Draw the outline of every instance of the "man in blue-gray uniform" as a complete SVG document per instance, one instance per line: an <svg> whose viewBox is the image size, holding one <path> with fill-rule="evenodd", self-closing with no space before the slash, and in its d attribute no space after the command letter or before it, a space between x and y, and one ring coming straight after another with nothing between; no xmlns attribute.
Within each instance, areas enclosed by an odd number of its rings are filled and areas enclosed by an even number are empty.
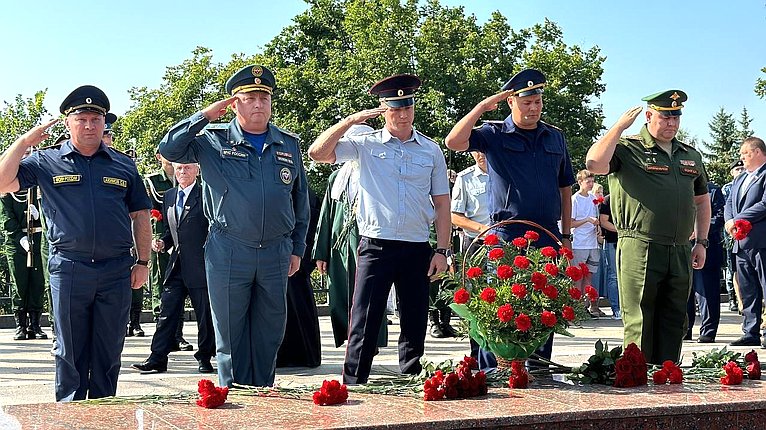
<svg viewBox="0 0 766 430"><path fill-rule="evenodd" d="M46 130L58 119L34 128L23 135L8 148L0 160L0 190L6 192L39 186L44 196L42 207L48 226L50 280L57 338L55 353L56 374L55 393L57 402L115 396L132 288L139 289L147 279L151 237L149 218L150 202L134 162L127 156L103 144L104 119L109 107L108 97L99 89L88 85L75 89L62 103L60 109L71 138L61 144L39 150L22 160L25 149L39 144L48 137ZM137 259L131 255L131 249L135 244Z"/></svg>
<svg viewBox="0 0 766 430"><path fill-rule="evenodd" d="M575 180L566 141L560 129L541 121L543 102L542 95L546 80L542 72L534 69L525 69L516 74L501 88L501 92L485 99L478 104L455 125L445 140L447 147L456 151L477 151L486 154L489 177L490 209L492 223L508 220L523 220L536 222L562 239L563 245L571 248L571 186ZM498 104L505 100L511 109L511 114L503 122L488 122L477 128L473 128L484 113L496 109ZM524 224L514 223L496 229L496 233L504 240L509 241L524 234L528 230L536 229ZM540 239L534 244L539 247L550 246L558 247L558 243L546 234L540 234ZM479 365L486 369L495 367L495 359L489 354L482 354ZM536 352L541 356L551 358L552 338ZM557 224L561 220L561 232Z"/></svg>
<svg viewBox="0 0 766 430"><path fill-rule="evenodd" d="M380 98L380 106L353 114L322 133L309 149L309 156L317 162L338 163L353 160L358 161L360 174L357 219L360 237L357 272L350 319L349 335L343 371L344 383L365 383L368 379L376 349L379 326L383 320L388 295L393 282L400 305L399 367L404 374L418 374L421 370L420 359L423 355L429 298L429 276L446 271L451 228L449 208L450 202L446 163L438 145L413 128L415 93L422 82L416 76L404 74L389 77L375 84L368 92ZM380 115L385 117L385 128L353 136L342 137L355 124L359 124ZM431 222L436 222L437 248L435 254L428 242Z"/></svg>
<svg viewBox="0 0 766 430"><path fill-rule="evenodd" d="M287 278L297 271L305 251L309 216L308 188L297 136L271 124L271 99L275 84L273 73L264 66L250 65L239 70L226 82L225 89L231 97L214 103L173 127L160 143L159 151L167 160L180 163L198 162L201 168L204 209L210 224L210 233L205 249L205 261L216 342L219 382L221 386L230 386L234 383L257 386L268 386L274 383L277 352L285 332ZM230 106L237 116L224 128L204 128L223 115Z"/></svg>

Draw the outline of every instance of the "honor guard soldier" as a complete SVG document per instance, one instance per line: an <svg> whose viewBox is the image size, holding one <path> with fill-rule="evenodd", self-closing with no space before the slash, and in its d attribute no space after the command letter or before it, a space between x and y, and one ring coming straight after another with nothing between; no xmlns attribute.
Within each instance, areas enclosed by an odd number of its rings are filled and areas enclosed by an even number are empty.
<svg viewBox="0 0 766 430"><path fill-rule="evenodd" d="M456 151L476 151L485 154L489 179L489 208L491 225L506 220L525 220L537 223L561 238L564 246L571 247L571 186L575 180L565 138L560 129L542 121L543 95L546 79L543 73L534 69L526 69L517 73L502 87L500 92L481 101L455 125L445 140L446 147ZM509 242L535 228L518 222L497 228L494 232L504 240ZM489 121L478 127L474 127L484 113L497 109L498 103L506 101L511 109L511 114L502 121ZM486 370L496 367L495 357L490 353L483 352L479 357L479 366ZM540 239L534 244L539 247L551 246L558 248L559 244L546 234L540 234ZM535 353L549 359L552 353L552 337ZM558 224L561 220L561 232Z"/></svg>
<svg viewBox="0 0 766 430"><path fill-rule="evenodd" d="M613 222L618 231L617 262L620 303L624 326L624 344L636 343L650 363L659 364L668 359L678 363L687 324L686 305L691 289L692 269L702 269L705 263L711 212L706 174L699 151L675 138L680 125L681 111L688 96L682 90L668 90L642 98L648 105L645 115L646 123L637 134L620 138L644 109L639 105L626 111L609 131L588 150L586 168L597 174L608 174ZM693 232L696 238L693 248L688 243Z"/></svg>
<svg viewBox="0 0 766 430"><path fill-rule="evenodd" d="M16 326L14 340L35 339L48 339L47 335L41 330L40 321L44 306L45 284L41 254L42 223L40 217L37 186L27 190L3 195L1 200L2 204L1 218L3 231L10 243L6 244L8 265L13 285L12 296Z"/></svg>
<svg viewBox="0 0 766 430"><path fill-rule="evenodd" d="M159 144L159 152L171 162L200 164L205 213L210 222L210 231L205 250L205 261L216 340L219 382L221 386L230 386L234 383L258 386L270 386L274 383L277 352L285 332L287 278L297 271L305 251L309 217L308 188L297 136L270 123L272 94L275 88L274 76L270 70L260 65L250 65L236 72L226 83L225 88L230 97L214 103L174 126ZM229 106L237 114L227 127L204 128L224 114Z"/></svg>
<svg viewBox="0 0 766 430"><path fill-rule="evenodd" d="M38 145L48 137L46 130L58 120L35 127L17 139L5 152L0 160L0 191L11 192L38 186L43 194L42 209L47 221L50 250L49 268L57 338L55 353L56 376L55 393L57 402L115 396L132 288L140 288L148 277L148 265L151 237L149 222L150 202L133 160L102 143L105 115L109 108L108 98L100 89L89 85L75 89L62 103L60 109L71 138L58 145L36 151L22 161L25 150ZM131 254L131 249L135 245L138 261Z"/></svg>
<svg viewBox="0 0 766 430"><path fill-rule="evenodd" d="M395 286L400 305L399 367L403 374L418 374L421 370L420 359L423 355L429 300L429 276L444 272L447 266L451 231L449 186L445 159L437 143L414 129L415 93L422 82L414 75L405 74L388 77L373 85L369 92L379 98L379 107L358 112L349 116L322 133L309 148L310 158L322 163L358 162L360 175L357 220L360 237L356 278L343 374L344 383L364 383L368 380L391 285ZM381 115L385 117L384 129L358 135L343 137L352 126ZM430 226L433 222L436 226L437 248L435 254L429 243Z"/></svg>

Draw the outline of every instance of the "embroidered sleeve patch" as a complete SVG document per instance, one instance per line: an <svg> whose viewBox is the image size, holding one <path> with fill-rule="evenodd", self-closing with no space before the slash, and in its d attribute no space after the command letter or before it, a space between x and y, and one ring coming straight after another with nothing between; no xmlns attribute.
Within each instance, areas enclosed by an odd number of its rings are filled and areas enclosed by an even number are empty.
<svg viewBox="0 0 766 430"><path fill-rule="evenodd" d="M53 176L53 184L55 185L71 183L79 183L81 180L82 176L80 175L59 175L57 176Z"/></svg>
<svg viewBox="0 0 766 430"><path fill-rule="evenodd" d="M118 186L123 188L127 188L127 180L122 179L118 178L108 177L103 177L103 183L109 185L113 185Z"/></svg>

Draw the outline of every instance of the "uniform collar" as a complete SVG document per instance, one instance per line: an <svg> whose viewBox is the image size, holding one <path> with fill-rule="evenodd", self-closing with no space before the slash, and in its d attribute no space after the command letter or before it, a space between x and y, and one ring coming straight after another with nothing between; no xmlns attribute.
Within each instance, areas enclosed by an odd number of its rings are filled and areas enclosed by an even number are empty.
<svg viewBox="0 0 766 430"><path fill-rule="evenodd" d="M228 143L233 146L238 145L244 145L251 146L249 142L245 139L244 134L236 118L230 122L228 132ZM284 144L284 137L280 130L270 122L268 124L267 135L264 143L264 147L270 144Z"/></svg>
<svg viewBox="0 0 766 430"><path fill-rule="evenodd" d="M474 175L477 176L488 175L488 172L485 172L480 169L478 165L474 164L472 167Z"/></svg>
<svg viewBox="0 0 766 430"><path fill-rule="evenodd" d="M65 141L61 146L60 153L60 157L65 157L73 153L82 154L75 148L70 139ZM111 159L113 158L107 146L102 142L101 142L98 149L93 155L104 154L107 158Z"/></svg>
<svg viewBox="0 0 766 430"><path fill-rule="evenodd" d="M413 125L412 133L412 137L408 140L401 142L404 143L409 142L413 140L420 145L424 145L425 141L420 133L416 130ZM384 127L382 131L381 139L382 143L386 143L396 138L391 135L389 131Z"/></svg>
<svg viewBox="0 0 766 430"><path fill-rule="evenodd" d="M650 148L657 147L657 144L654 138L650 133L646 124L645 123L640 132L640 136L642 137L642 143L646 148ZM678 149L688 152L687 147L674 137L671 142L671 152L674 153Z"/></svg>
<svg viewBox="0 0 766 430"><path fill-rule="evenodd" d="M501 130L504 133L513 133L518 129L513 121L512 115L508 115L503 122ZM542 121L538 121L537 125L537 129L539 129L541 133L547 130L546 125ZM529 130L532 131L534 130Z"/></svg>

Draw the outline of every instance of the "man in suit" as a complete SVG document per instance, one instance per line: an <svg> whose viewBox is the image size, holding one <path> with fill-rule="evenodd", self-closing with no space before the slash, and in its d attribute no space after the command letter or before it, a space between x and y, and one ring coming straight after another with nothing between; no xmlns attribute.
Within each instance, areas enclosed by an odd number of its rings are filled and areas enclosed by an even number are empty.
<svg viewBox="0 0 766 430"><path fill-rule="evenodd" d="M166 223L164 237L153 242L153 248L158 253L172 248L164 280L157 329L152 341L150 357L141 363L136 363L130 366L143 372L165 372L167 368L168 355L175 343L175 332L182 314L185 297L189 294L196 315L198 330L198 349L195 356L199 364L199 373L214 373L210 359L215 353L215 341L206 278L203 246L206 240L208 231L208 222L203 212L202 204L201 187L196 181L200 169L196 163L186 164L172 163L178 186L170 189L166 192L163 204L163 222Z"/></svg>
<svg viewBox="0 0 766 430"><path fill-rule="evenodd" d="M734 179L725 207L725 229L732 237L736 233L735 220L746 220L751 223L752 229L745 239L734 241L733 252L736 256L736 274L739 282L742 306L743 320L742 328L744 335L731 343L732 346L766 346L766 340L761 340L762 301L766 284L766 274L764 270L766 259L766 146L761 138L749 137L741 144L740 155L745 171Z"/></svg>

